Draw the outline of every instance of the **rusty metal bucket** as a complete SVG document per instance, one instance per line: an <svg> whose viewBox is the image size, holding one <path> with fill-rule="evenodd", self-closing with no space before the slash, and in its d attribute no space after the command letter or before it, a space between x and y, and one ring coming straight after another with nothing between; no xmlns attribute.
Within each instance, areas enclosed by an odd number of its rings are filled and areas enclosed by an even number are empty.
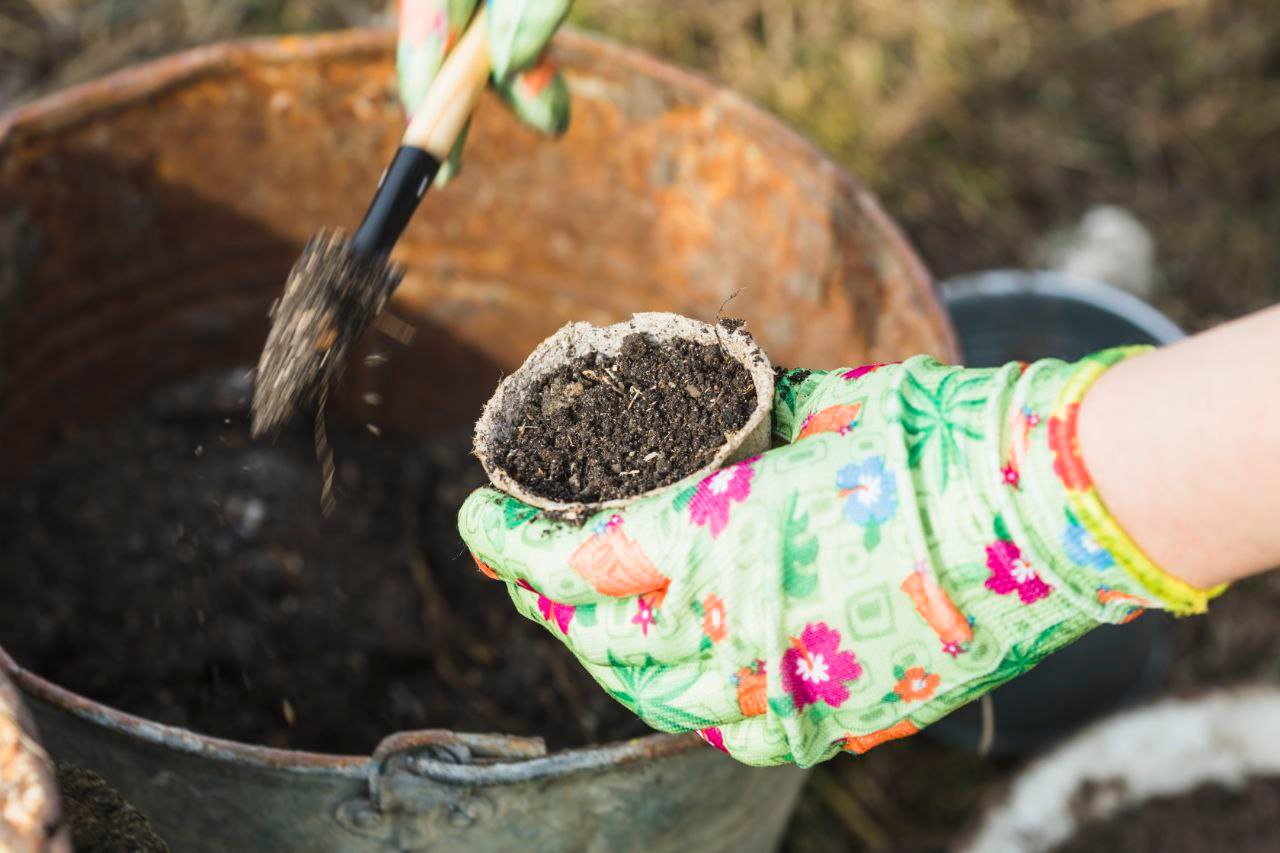
<svg viewBox="0 0 1280 853"><path fill-rule="evenodd" d="M954 339L923 267L868 192L793 133L731 93L643 55L569 32L555 44L574 94L574 128L561 141L540 140L490 101L481 104L462 178L426 203L397 252L409 271L392 304L420 329L414 343L376 373L356 365L345 384L349 400L375 390L383 396L382 425L423 436L473 421L499 376L568 319L608 323L642 310L669 310L707 319L739 288L731 312L745 318L777 364L817 367L891 359L922 351L953 357ZM320 224L352 225L404 125L393 95L390 34L359 31L315 38L257 41L198 49L47 98L0 121L0 472L11 478L52 442L60 424L103 420L147 390L196 369L252 362L265 335L267 308L306 237ZM175 850L388 850L466 845L478 849L764 849L777 843L805 775L794 768L748 769L687 737L660 736L547 755L539 740L434 731L393 734L370 756L317 755L222 741L123 714L50 684L0 653L0 664L25 694L53 754L100 773L143 811Z"/></svg>

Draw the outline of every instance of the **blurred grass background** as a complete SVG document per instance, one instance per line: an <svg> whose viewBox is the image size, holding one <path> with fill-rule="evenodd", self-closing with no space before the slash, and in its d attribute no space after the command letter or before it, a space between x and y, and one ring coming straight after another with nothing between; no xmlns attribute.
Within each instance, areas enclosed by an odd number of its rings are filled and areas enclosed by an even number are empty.
<svg viewBox="0 0 1280 853"><path fill-rule="evenodd" d="M1280 299L1280 0L640 0L577 0L573 22L710 74L781 115L870 185L904 228L938 278L987 268L1036 265L1043 235L1073 223L1092 205L1111 202L1132 210L1154 234L1159 275L1156 303L1187 328L1199 328ZM231 36L319 30L392 21L382 0L0 0L0 108L148 57ZM879 748L861 759L832 762L815 772L787 836L789 850L942 849L1000 785L1010 765L958 753L919 737ZM1182 632L1196 648L1229 648L1233 660L1280 661L1272 614L1280 602L1280 585L1266 594L1223 601L1221 617ZM1218 678L1192 672L1188 685ZM1232 624L1262 626L1252 634Z"/></svg>
<svg viewBox="0 0 1280 853"><path fill-rule="evenodd" d="M579 0L579 21L713 74L783 115L866 182L904 226L938 277L1011 264L1034 265L1037 236L1075 221L1090 204L1108 202L1128 207L1154 234L1163 281L1159 301L1177 320L1196 326L1276 301L1280 285L1280 3L1231 0L1080 0L949 2L945 0L704 0L695 4L655 0Z"/></svg>
<svg viewBox="0 0 1280 853"><path fill-rule="evenodd" d="M1186 327L1197 328L1277 300L1280 289L1280 0L679 0L577 0L573 21L712 75L783 116L866 182L904 227L938 277L995 267L1036 265L1040 237L1074 222L1094 203L1116 203L1133 211L1155 236L1159 274L1158 304ZM90 77L144 57L234 35L318 30L392 20L386 0L0 0L0 105Z"/></svg>

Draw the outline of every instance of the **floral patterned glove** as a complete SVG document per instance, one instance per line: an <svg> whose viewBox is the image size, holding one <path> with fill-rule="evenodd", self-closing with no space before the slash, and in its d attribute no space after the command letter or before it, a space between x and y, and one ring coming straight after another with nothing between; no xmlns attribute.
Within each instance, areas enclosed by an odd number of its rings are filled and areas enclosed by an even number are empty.
<svg viewBox="0 0 1280 853"><path fill-rule="evenodd" d="M910 734L1013 677L1102 622L1125 622L1149 606L1184 613L1203 612L1208 595L1163 573L1145 558L1107 514L1076 451L1077 403L1097 374L1135 350L1116 350L1070 364L1052 360L987 369L950 368L926 357L835 372L790 371L778 383L774 412L774 436L785 445L695 481L675 484L614 513L600 513L581 529L543 518L533 509L491 488L474 492L460 512L460 530L483 572L506 582L518 609L561 638L605 689L655 728L670 732L698 730L709 743L750 764L815 764L842 749L855 753Z"/></svg>
<svg viewBox="0 0 1280 853"><path fill-rule="evenodd" d="M567 128L569 120L569 92L563 79L546 53L548 42L567 14L572 0L487 0L490 51L494 85L522 120L546 134L560 134ZM397 63L400 98L407 112L412 114L429 89L447 54L463 31L478 5L478 0L399 0ZM441 186L457 173L469 122L436 179Z"/></svg>

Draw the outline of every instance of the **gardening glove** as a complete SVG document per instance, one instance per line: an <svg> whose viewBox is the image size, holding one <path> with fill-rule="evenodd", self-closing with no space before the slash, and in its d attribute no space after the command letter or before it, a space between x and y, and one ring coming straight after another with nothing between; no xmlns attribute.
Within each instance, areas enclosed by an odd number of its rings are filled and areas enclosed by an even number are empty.
<svg viewBox="0 0 1280 853"><path fill-rule="evenodd" d="M1110 365L1138 350L1110 350L1072 365L1054 360L989 369L951 368L922 355L902 363L828 372L790 371L778 379L773 412L776 449L636 500L621 511L601 512L583 527L569 526L491 488L475 491L460 510L460 531L483 572L506 582L517 608L561 639L608 692L655 728L667 732L698 731L710 744L749 764L814 764L842 750L857 753L918 730L1012 678L1101 623L1125 622L1151 606L1181 613L1202 612L1210 592L1193 589L1154 566L1108 515L1077 452L1077 405L1090 383Z"/></svg>
<svg viewBox="0 0 1280 853"><path fill-rule="evenodd" d="M548 42L567 14L572 0L488 0L488 32L493 85L522 121L547 134L561 134L569 124L569 95L567 85L547 54ZM399 0L398 23L397 70L400 100L409 116L414 113L429 89L445 57L465 29L478 4L478 0ZM457 173L470 122L468 121L435 180L441 186Z"/></svg>

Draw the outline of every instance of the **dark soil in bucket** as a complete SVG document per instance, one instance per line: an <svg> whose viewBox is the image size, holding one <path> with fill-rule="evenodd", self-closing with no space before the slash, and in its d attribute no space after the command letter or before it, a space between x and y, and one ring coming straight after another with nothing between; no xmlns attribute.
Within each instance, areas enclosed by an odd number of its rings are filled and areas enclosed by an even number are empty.
<svg viewBox="0 0 1280 853"><path fill-rule="evenodd" d="M470 431L432 442L414 442L355 428L329 430L336 457L337 508L327 519L320 511L321 475L309 429L282 434L272 446L248 438L246 382L205 377L168 390L111 424L72 435L22 482L0 489L0 641L19 663L65 687L117 708L202 733L278 747L365 754L392 731L431 728L544 736L552 748L630 737L649 730L599 688L553 637L515 612L502 586L480 575L455 531L456 508L485 475L469 452Z"/></svg>
<svg viewBox="0 0 1280 853"><path fill-rule="evenodd" d="M1084 827L1072 840L1058 848L1058 853L1092 853L1096 851L1160 851L1164 853L1198 853L1221 850L1236 853L1268 853L1280 847L1280 778L1252 779L1238 790L1210 784L1181 795L1155 799Z"/></svg>
<svg viewBox="0 0 1280 853"><path fill-rule="evenodd" d="M518 417L518 427L493 453L494 461L518 483L534 494L564 502L596 502L628 497L676 482L709 463L731 434L744 427L755 406L755 387L747 369L718 345L679 340L661 343L639 333L628 336L616 357L593 352L559 368L538 382Z"/></svg>
<svg viewBox="0 0 1280 853"><path fill-rule="evenodd" d="M57 782L61 798L64 819L70 829L73 848L78 853L166 853L170 849L155 833L148 820L96 774L61 762L57 768Z"/></svg>

